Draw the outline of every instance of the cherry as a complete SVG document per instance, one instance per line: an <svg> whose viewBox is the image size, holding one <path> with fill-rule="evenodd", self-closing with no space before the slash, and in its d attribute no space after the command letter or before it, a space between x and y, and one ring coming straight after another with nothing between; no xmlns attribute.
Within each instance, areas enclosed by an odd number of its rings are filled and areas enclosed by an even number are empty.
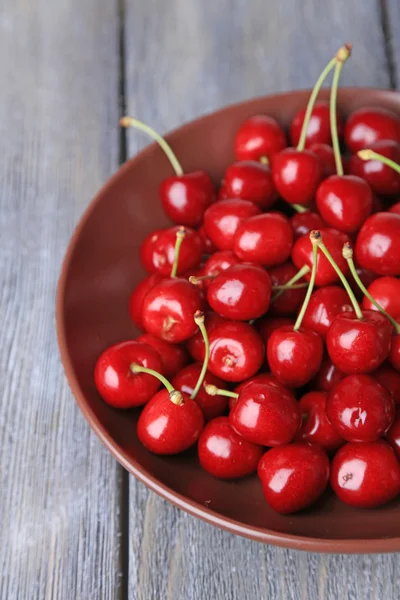
<svg viewBox="0 0 400 600"><path fill-rule="evenodd" d="M377 278L377 274L373 273L367 269L357 266L356 267L356 272L360 280L367 289L373 281ZM364 298L364 294L356 282L353 276L349 273L349 283L355 295L358 300L362 300Z"/></svg>
<svg viewBox="0 0 400 600"><path fill-rule="evenodd" d="M273 182L280 196L287 202L291 204L299 204L307 207L311 206L314 199L316 190L323 177L323 165L317 154L305 149L286 148L274 157L272 167Z"/></svg>
<svg viewBox="0 0 400 600"><path fill-rule="evenodd" d="M131 364L136 363L157 371L162 371L161 358L154 348L146 344L133 341L126 341L114 345L106 349L97 360L94 373L95 385L100 395L106 403L117 408L129 408L145 404L156 392L160 386L159 381L150 375L141 373L137 374L132 371Z"/></svg>
<svg viewBox="0 0 400 600"><path fill-rule="evenodd" d="M205 277L210 277L210 279L205 279L204 282L205 287L208 287L213 277L218 275L222 272L235 265L239 263L239 260L234 253L230 249L225 251L218 251L211 255L206 262L204 266L203 272Z"/></svg>
<svg viewBox="0 0 400 600"><path fill-rule="evenodd" d="M265 385L272 386L282 391L283 395L287 393L288 389L282 384L270 373L261 373L239 383L235 388L234 391L236 394L240 394L245 388L253 386L253 384L261 384ZM230 407L231 409L236 402L238 398L231 398L230 396L229 401Z"/></svg>
<svg viewBox="0 0 400 600"><path fill-rule="evenodd" d="M400 280L391 276L375 279L368 288L368 292L385 311L396 320L400 320ZM378 310L374 304L365 296L362 303L363 309Z"/></svg>
<svg viewBox="0 0 400 600"><path fill-rule="evenodd" d="M177 266L176 274L180 275L199 264L204 250L204 246L201 236L195 231L191 229L174 226L159 233L157 239L152 243L150 247L142 247L141 258L142 256L142 264L148 265L152 264L151 271L167 276L170 275L178 251L176 248L177 242L177 238L181 232L183 236L179 250L179 262ZM143 259L145 251L147 256Z"/></svg>
<svg viewBox="0 0 400 600"><path fill-rule="evenodd" d="M286 317L277 317L268 315L256 321L255 326L259 332L263 339L265 344L267 344L270 337L273 332L283 326L287 326L294 327L294 319Z"/></svg>
<svg viewBox="0 0 400 600"><path fill-rule="evenodd" d="M319 445L297 442L286 446L271 448L261 459L258 466L258 474L261 480L264 495L269 505L277 512L283 514L290 514L306 508L312 504L323 494L329 479L329 460L324 450Z"/></svg>
<svg viewBox="0 0 400 600"><path fill-rule="evenodd" d="M330 114L329 103L325 101L320 101L315 103L311 115L306 134L305 148L309 148L312 144L322 144L331 145ZM290 128L290 138L292 146L296 146L299 142L306 112L306 108L302 108L295 116L292 121ZM339 112L336 116L338 132L341 136L343 132L343 117Z"/></svg>
<svg viewBox="0 0 400 600"><path fill-rule="evenodd" d="M400 371L400 336L397 332L396 334L392 336L392 341L390 351L388 358L389 361L394 368L398 371Z"/></svg>
<svg viewBox="0 0 400 600"><path fill-rule="evenodd" d="M295 213L291 218L290 221L293 231L295 241L302 236L309 234L313 230L318 230L322 229L326 226L319 214L312 211L308 210L304 212Z"/></svg>
<svg viewBox="0 0 400 600"><path fill-rule="evenodd" d="M395 404L400 406L400 373L394 369L391 365L386 362L378 368L373 374L375 378L380 384L386 388L393 398Z"/></svg>
<svg viewBox="0 0 400 600"><path fill-rule="evenodd" d="M297 288L296 284L288 289L284 290L284 293L279 297L279 301L272 302L270 308L270 314L281 316L294 315L300 307L305 298L306 290L304 289L307 285L300 280ZM286 284L295 276L298 271L290 261L269 269L269 274L273 288L276 291Z"/></svg>
<svg viewBox="0 0 400 600"><path fill-rule="evenodd" d="M181 371L188 361L188 357L187 354L182 346L175 344L171 344L148 333L144 333L137 338L135 341L149 345L157 351L160 357L162 365L162 373L168 378L174 377L177 373Z"/></svg>
<svg viewBox="0 0 400 600"><path fill-rule="evenodd" d="M371 189L365 180L353 175L332 175L324 180L317 189L316 198L317 207L322 218L327 224L341 231L348 233L353 233L357 231L372 211L372 202L373 198Z"/></svg>
<svg viewBox="0 0 400 600"><path fill-rule="evenodd" d="M144 328L142 313L143 300L149 291L159 282L164 278L158 272L147 277L141 281L132 293L129 300L129 305L128 307L130 316L133 322L139 329L143 330Z"/></svg>
<svg viewBox="0 0 400 600"><path fill-rule="evenodd" d="M312 389L319 391L325 392L329 392L345 375L341 372L331 360L328 356L323 359L320 369L310 384Z"/></svg>
<svg viewBox="0 0 400 600"><path fill-rule="evenodd" d="M343 245L348 239L346 235L329 229L323 229L319 231L323 236L324 243L326 247L343 273L347 273L348 267L346 260L342 257L342 249ZM312 245L308 236L303 236L296 241L293 247L292 254L293 263L300 269L305 265L309 267L308 271L304 275L306 279L310 279L309 271L312 264ZM335 283L338 279L338 274L328 260L322 253L318 253L317 260L316 285L319 287Z"/></svg>
<svg viewBox="0 0 400 600"><path fill-rule="evenodd" d="M400 214L400 201L398 201L398 202L391 206L388 210L388 212L398 214Z"/></svg>
<svg viewBox="0 0 400 600"><path fill-rule="evenodd" d="M256 115L247 119L242 123L237 132L234 145L236 158L240 161L247 160L258 160L266 158L269 160L277 153L286 147L286 136L283 130L276 120L269 116L263 115Z"/></svg>
<svg viewBox="0 0 400 600"><path fill-rule="evenodd" d="M334 318L342 312L351 310L348 296L345 290L338 286L327 286L317 290L312 294L303 319L303 327L316 332L325 340L329 328Z"/></svg>
<svg viewBox="0 0 400 600"><path fill-rule="evenodd" d="M271 171L269 166L259 162L246 160L234 163L229 166L225 172L224 183L225 193L231 198L237 198L254 202L257 205L264 210L270 208L274 203L277 198L277 196L272 179Z"/></svg>
<svg viewBox="0 0 400 600"><path fill-rule="evenodd" d="M230 381L237 382L245 380L255 374L259 369L263 361L264 347L262 340L260 336L251 325L243 322L230 322L228 321L217 326L209 335L210 351L209 370L215 375L226 381Z"/></svg>
<svg viewBox="0 0 400 600"><path fill-rule="evenodd" d="M400 192L400 175L394 170L387 165L378 160L372 160L364 161L356 155L352 155L349 164L349 172L365 179L374 193L384 196L397 196ZM397 163L400 163L400 144L392 140L381 140L369 145L370 149Z"/></svg>
<svg viewBox="0 0 400 600"><path fill-rule="evenodd" d="M156 271L154 263L154 259L155 245L159 238L166 230L164 229L159 229L148 234L143 241L140 248L140 259L141 263L144 268L148 273L152 273ZM173 241L175 242L176 236Z"/></svg>
<svg viewBox="0 0 400 600"><path fill-rule="evenodd" d="M386 437L388 441L392 447L396 455L398 460L400 460L400 413L398 413L395 420L393 424L387 433Z"/></svg>
<svg viewBox="0 0 400 600"><path fill-rule="evenodd" d="M268 273L260 266L248 264L237 264L222 272L213 279L208 288L207 299L210 306L215 312L228 319L246 321L257 318L266 313L269 307L271 294L271 282Z"/></svg>
<svg viewBox="0 0 400 600"><path fill-rule="evenodd" d="M305 394L300 400L299 405L302 415L302 424L295 440L318 444L324 448L327 452L333 452L343 444L344 440L329 421L326 412L327 394L321 391L313 391Z"/></svg>
<svg viewBox="0 0 400 600"><path fill-rule="evenodd" d="M219 416L224 413L228 405L228 401L226 397L220 396L212 396L207 393L205 385L213 385L219 388L224 386L223 381L208 371L205 372L204 384L199 389L194 399L200 408L206 421ZM185 393L190 396L193 394L202 369L202 363L194 363L187 366L174 376L171 383L175 389Z"/></svg>
<svg viewBox="0 0 400 600"><path fill-rule="evenodd" d="M353 112L347 120L344 133L346 146L354 153L364 148L370 147L374 143L380 140L393 140L400 143L400 118L393 112L383 108L373 107L363 107Z"/></svg>
<svg viewBox="0 0 400 600"><path fill-rule="evenodd" d="M204 224L198 229L198 232L203 242L204 248L204 253L210 255L217 251L217 247L214 244L208 237L205 231Z"/></svg>
<svg viewBox="0 0 400 600"><path fill-rule="evenodd" d="M198 331L191 338L186 341L187 348L190 354L195 361L204 361L204 340L200 331ZM217 314L212 311L208 311L205 316L205 320L206 328L209 335L219 324L226 322L226 320L221 316Z"/></svg>
<svg viewBox="0 0 400 600"><path fill-rule="evenodd" d="M218 192L217 197L217 201L220 201L229 199L229 195L227 193L224 180L222 180Z"/></svg>
<svg viewBox="0 0 400 600"><path fill-rule="evenodd" d="M374 214L368 218L362 227L358 235L355 248L356 258L360 266L370 270L380 275L389 275L396 276L400 275L400 262L398 258L400 254L400 215L386 212L381 212Z"/></svg>
<svg viewBox="0 0 400 600"><path fill-rule="evenodd" d="M343 378L329 393L326 410L329 421L344 439L350 442L373 442L380 438L389 428L393 422L395 414L395 408L393 399L385 387L380 384L373 376L353 374Z"/></svg>
<svg viewBox="0 0 400 600"><path fill-rule="evenodd" d="M234 238L234 244L233 248L234 252L242 261L253 262L269 267L285 262L290 257L293 241L293 233L288 219L283 214L274 212L253 216L243 221L237 228Z"/></svg>
<svg viewBox="0 0 400 600"><path fill-rule="evenodd" d="M235 432L229 422L228 417L218 417L206 425L199 439L198 446L198 451L199 461L204 470L216 477L223 479L230 479L239 478L250 474L256 471L258 463L263 453L262 447L247 441Z"/></svg>
<svg viewBox="0 0 400 600"><path fill-rule="evenodd" d="M334 152L331 146L327 144L321 143L314 143L310 145L310 151L317 155L320 160L322 164L325 177L328 177L336 173L336 165ZM342 162L345 163L346 159L342 158Z"/></svg>
<svg viewBox="0 0 400 600"><path fill-rule="evenodd" d="M261 210L257 205L249 201L237 199L229 199L219 201L209 207L205 213L204 218L204 225L206 234L219 250L233 250L234 237L240 223L244 220L255 215L260 214Z"/></svg>
<svg viewBox="0 0 400 600"><path fill-rule="evenodd" d="M349 443L340 448L333 459L330 479L331 485L338 498L347 504L361 508L372 508L385 504L397 496L400 491L400 466L392 449L386 442L381 440L371 443Z"/></svg>

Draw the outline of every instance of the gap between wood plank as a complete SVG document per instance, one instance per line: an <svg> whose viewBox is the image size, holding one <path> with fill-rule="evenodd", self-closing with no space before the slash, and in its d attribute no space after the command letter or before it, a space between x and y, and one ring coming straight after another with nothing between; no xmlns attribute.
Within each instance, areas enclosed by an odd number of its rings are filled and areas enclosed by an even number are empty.
<svg viewBox="0 0 400 600"><path fill-rule="evenodd" d="M390 22L389 13L387 5L387 0L380 0L379 4L380 6L381 23L383 32L384 40L384 46L391 89L397 89L397 79L395 65L395 58L390 38L391 38L391 29Z"/></svg>

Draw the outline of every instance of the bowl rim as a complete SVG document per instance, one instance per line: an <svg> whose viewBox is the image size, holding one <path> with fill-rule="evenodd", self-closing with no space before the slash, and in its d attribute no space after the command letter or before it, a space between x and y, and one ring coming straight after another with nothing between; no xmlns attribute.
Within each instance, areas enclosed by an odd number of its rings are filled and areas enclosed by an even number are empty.
<svg viewBox="0 0 400 600"><path fill-rule="evenodd" d="M125 469L162 498L193 516L226 531L257 541L284 548L323 553L359 554L393 552L400 550L400 537L390 538L345 539L308 537L303 535L284 533L270 529L243 524L239 521L226 517L195 501L191 500L162 483L122 450L106 430L86 401L85 395L78 382L67 347L64 313L64 303L67 281L72 258L82 231L97 205L119 179L123 178L126 172L131 169L137 160L141 160L153 152L157 144L153 142L125 162L101 187L83 212L72 234L63 259L56 292L56 308L55 313L57 338L61 359L69 386L82 413L90 426L101 441L121 465ZM311 93L308 88L276 94L261 96L230 104L191 120L170 131L163 136L173 143L174 137L180 135L195 123L200 124L212 116L229 111L235 111L236 107L268 99L280 99L294 94ZM339 91L339 101L341 93L377 92L400 99L400 92L382 88L360 87L342 87Z"/></svg>

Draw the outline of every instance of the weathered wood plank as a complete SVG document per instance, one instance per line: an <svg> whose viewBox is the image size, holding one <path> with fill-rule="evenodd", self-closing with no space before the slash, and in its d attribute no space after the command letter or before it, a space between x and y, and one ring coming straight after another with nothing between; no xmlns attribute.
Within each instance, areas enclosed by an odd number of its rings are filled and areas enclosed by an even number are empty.
<svg viewBox="0 0 400 600"><path fill-rule="evenodd" d="M0 488L0 598L10 600L114 599L120 597L120 468L90 431L70 393L60 363L54 330L54 299L56 282L63 254L74 225L96 190L118 166L118 0L60 0L56 2L20 0L4 0L0 7L0 79L2 83L2 97L0 105L0 269L1 273L0 294L0 371L1 375L0 432L1 447Z"/></svg>
<svg viewBox="0 0 400 600"><path fill-rule="evenodd" d="M226 104L256 95L312 86L323 65L343 42L353 42L353 56L343 72L342 84L387 87L390 81L387 65L379 2L368 0L362 3L344 1L254 0L250 3L244 0L169 0L148 0L142 3L126 0L126 96L128 111L164 132L196 116ZM324 556L294 552L260 545L217 530L175 509L130 477L130 545L129 598L140 600L159 598L178 600L201 600L205 598L237 600L257 600L264 598L291 600L335 600L340 597L365 600L394 599L399 582L395 556L356 557ZM148 143L148 138L130 131L128 137L130 155Z"/></svg>
<svg viewBox="0 0 400 600"><path fill-rule="evenodd" d="M398 89L400 85L400 0L381 0L385 27L388 60L392 71L392 77L394 86Z"/></svg>

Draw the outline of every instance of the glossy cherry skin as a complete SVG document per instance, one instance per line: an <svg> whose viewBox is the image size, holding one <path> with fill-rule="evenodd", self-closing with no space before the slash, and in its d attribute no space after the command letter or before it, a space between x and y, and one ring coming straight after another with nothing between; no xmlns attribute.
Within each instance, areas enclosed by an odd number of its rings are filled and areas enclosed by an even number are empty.
<svg viewBox="0 0 400 600"><path fill-rule="evenodd" d="M303 206L310 206L314 200L316 191L323 177L323 166L317 155L308 150L298 151L294 148L287 148L275 156L273 160L272 169L273 182L280 196L289 203L299 204Z"/></svg>
<svg viewBox="0 0 400 600"><path fill-rule="evenodd" d="M323 143L315 143L310 145L309 149L318 156L323 166L324 176L327 177L336 174L336 165L334 153L332 148L330 145ZM346 172L345 165L346 165L346 161L344 157L342 157L342 161L345 172Z"/></svg>
<svg viewBox="0 0 400 600"><path fill-rule="evenodd" d="M310 384L310 388L317 391L328 392L345 376L336 366L327 355L323 360L320 368L318 372L313 379Z"/></svg>
<svg viewBox="0 0 400 600"><path fill-rule="evenodd" d="M379 383L373 376L361 374L354 374L344 378L329 392L326 411L329 420L337 431L348 442L374 442L384 435L393 422L395 414L394 400L386 388Z"/></svg>
<svg viewBox="0 0 400 600"><path fill-rule="evenodd" d="M140 248L140 259L141 263L144 268L148 273L152 273L156 271L153 260L154 256L155 249L155 245L159 238L166 230L164 229L160 229L152 232L147 235L143 241Z"/></svg>
<svg viewBox="0 0 400 600"><path fill-rule="evenodd" d="M245 386L241 392L229 415L229 420L233 428L245 439L256 444L273 447L286 444L293 440L300 426L301 416L297 401L290 391L276 386L260 383L254 383L251 385Z"/></svg>
<svg viewBox="0 0 400 600"><path fill-rule="evenodd" d="M392 397L396 405L400 407L400 373L396 370L387 362L386 362L378 368L373 374L373 376L381 385L385 387Z"/></svg>
<svg viewBox="0 0 400 600"><path fill-rule="evenodd" d="M157 273L148 276L138 284L130 296L128 308L130 316L133 322L141 331L144 327L142 316L142 311L143 301L148 292L159 282L164 278Z"/></svg>
<svg viewBox="0 0 400 600"><path fill-rule="evenodd" d="M180 225L194 227L201 224L204 213L208 206L215 200L216 194L213 183L209 175L204 171L199 170L178 176L174 176L164 179L160 186L160 195L163 209L166 214L171 220Z"/></svg>
<svg viewBox="0 0 400 600"><path fill-rule="evenodd" d="M309 210L305 212L301 213L296 213L291 217L290 222L292 227L295 240L302 236L309 234L313 230L319 230L326 227L326 225L318 213Z"/></svg>
<svg viewBox="0 0 400 600"><path fill-rule="evenodd" d="M289 326L293 328L295 321L293 318L286 317L272 316L270 314L256 321L254 325L262 337L266 345L272 333L277 329L283 326Z"/></svg>
<svg viewBox="0 0 400 600"><path fill-rule="evenodd" d="M344 288L337 286L326 286L315 291L312 295L303 318L302 325L305 329L309 329L317 333L325 340L329 328L334 318L339 314L343 312L352 310L349 298Z"/></svg>
<svg viewBox="0 0 400 600"><path fill-rule="evenodd" d="M375 279L368 288L369 293L386 312L396 320L400 320L400 280L394 277L390 277L388 276ZM365 296L362 303L363 308L371 310L378 310L372 302Z"/></svg>
<svg viewBox="0 0 400 600"><path fill-rule="evenodd" d="M267 347L267 355L268 363L273 374L281 383L290 387L301 387L310 381L319 370L323 356L323 345L322 338L315 332L301 328L296 332L289 326L284 326L274 331L270 336Z"/></svg>
<svg viewBox="0 0 400 600"><path fill-rule="evenodd" d="M228 167L225 173L224 180L225 193L231 198L237 198L254 202L257 205L264 210L270 208L278 197L272 179L271 170L269 166L256 161L241 161L232 164Z"/></svg>
<svg viewBox="0 0 400 600"><path fill-rule="evenodd" d="M331 485L338 498L347 504L360 508L373 508L385 504L397 496L400 491L400 465L392 448L383 439L373 443L348 443L338 450L332 462L330 480Z"/></svg>
<svg viewBox="0 0 400 600"><path fill-rule="evenodd" d="M355 255L359 265L380 275L391 275L396 276L400 275L400 263L399 259L400 251L400 215L394 213L380 212L369 217L362 227L358 235L355 250Z"/></svg>
<svg viewBox="0 0 400 600"><path fill-rule="evenodd" d="M342 445L344 444L344 440L329 421L326 412L327 394L320 391L314 391L304 394L298 403L302 414L302 421L300 429L296 437L297 441L308 442L318 444L324 448L329 453L333 452Z"/></svg>
<svg viewBox="0 0 400 600"><path fill-rule="evenodd" d="M373 196L371 189L365 180L353 175L332 175L324 180L317 189L316 198L317 207L322 218L328 225L346 233L353 233L357 231L371 213Z"/></svg>
<svg viewBox="0 0 400 600"><path fill-rule="evenodd" d="M191 338L187 340L186 345L189 353L195 361L203 362L204 358L204 342L203 337L199 329ZM205 324L208 335L220 324L226 322L226 319L212 311L205 312Z"/></svg>
<svg viewBox="0 0 400 600"><path fill-rule="evenodd" d="M203 309L203 302L197 288L185 279L177 278L173 279L166 279L155 285L145 297L142 312L144 325L147 332L170 343L179 343L186 340L197 332L197 326L193 317L196 311Z"/></svg>
<svg viewBox="0 0 400 600"><path fill-rule="evenodd" d="M330 115L329 102L319 101L314 104L307 130L306 139L306 145L307 149L312 143L331 144ZM292 121L290 128L290 138L292 146L297 146L299 141L306 111L306 107L297 112ZM343 116L337 111L337 123L338 135L341 136L343 132Z"/></svg>
<svg viewBox="0 0 400 600"><path fill-rule="evenodd" d="M260 373L240 383L233 389L235 393L239 394L246 388L261 384L274 387L281 391L284 396L287 392L288 388L281 383L270 373ZM229 398L229 410L231 410L236 403L238 399L236 398Z"/></svg>
<svg viewBox="0 0 400 600"><path fill-rule="evenodd" d="M285 215L277 212L271 212L251 217L241 223L238 227L234 237L234 244L233 249L235 254L243 261L256 263L264 266L269 267L283 263L290 257L293 241L293 232L289 221Z"/></svg>
<svg viewBox="0 0 400 600"><path fill-rule="evenodd" d="M335 365L345 374L370 373L379 367L388 356L391 344L392 326L386 317L379 312L363 310L363 320L358 320L354 312L344 312L335 317L328 331L326 339L328 354Z"/></svg>
<svg viewBox="0 0 400 600"><path fill-rule="evenodd" d="M343 244L350 239L345 234L328 229L322 229L323 240L325 245L344 274L348 273L348 266L347 262L342 255ZM292 260L296 267L300 270L304 265L308 265L311 271L313 259L312 245L308 235L305 235L297 240L293 246L292 255ZM317 256L317 267L315 283L318 287L329 285L337 282L339 278L331 265L320 250ZM308 281L310 278L310 272L304 276Z"/></svg>
<svg viewBox="0 0 400 600"><path fill-rule="evenodd" d="M296 442L286 446L271 448L261 459L258 466L258 474L261 480L264 495L269 505L277 512L283 514L290 514L306 508L313 504L323 493L329 480L329 460L324 450L319 445L300 442Z"/></svg>
<svg viewBox="0 0 400 600"><path fill-rule="evenodd" d="M229 422L229 418L221 416L215 419L206 425L199 439L198 446L198 451L199 461L203 469L212 475L221 479L236 479L251 474L257 470L258 463L264 451L262 447L247 441L234 430Z"/></svg>
<svg viewBox="0 0 400 600"><path fill-rule="evenodd" d="M219 416L224 413L228 405L228 398L223 396L212 396L207 393L205 389L204 384L210 384L222 389L226 386L223 381L208 371L207 370L203 385L199 390L194 400L199 406L206 421ZM201 372L202 367L202 363L194 363L187 366L174 376L171 382L174 388L190 396L194 390Z"/></svg>
<svg viewBox="0 0 400 600"><path fill-rule="evenodd" d="M367 181L373 192L382 196L397 196L400 192L400 176L395 170L379 161L375 160L363 161L357 155L353 155L350 159L349 164L349 172L362 178ZM390 159L399 165L400 162L400 144L391 140L381 140L369 146L370 149Z"/></svg>
<svg viewBox="0 0 400 600"><path fill-rule="evenodd" d="M186 394L182 394L184 402L180 407L173 403L167 390L163 389L153 396L141 413L137 425L137 432L139 440L147 449L156 454L165 455L172 455L182 452L190 447L197 441L204 426L203 415L198 405Z"/></svg>
<svg viewBox="0 0 400 600"><path fill-rule="evenodd" d="M209 370L218 377L226 381L240 382L254 375L259 369L263 361L264 353L264 345L260 336L252 326L243 322L232 322L228 321L217 326L209 335L210 351Z"/></svg>
<svg viewBox="0 0 400 600"><path fill-rule="evenodd" d="M346 123L344 133L346 145L353 154L364 148L369 148L371 145L380 140L393 140L400 143L400 119L396 114L389 110L383 108L373 107L364 107L353 112L349 117Z"/></svg>
<svg viewBox="0 0 400 600"><path fill-rule="evenodd" d="M159 380L151 375L141 373L134 374L129 367L134 363L162 373L162 364L159 354L149 345L133 341L125 341L109 347L101 354L96 363L94 374L95 385L100 395L107 404L117 408L129 408L145 404L156 392L160 386Z"/></svg>
<svg viewBox="0 0 400 600"><path fill-rule="evenodd" d="M210 283L207 293L207 300L211 308L216 312L225 318L233 320L246 321L260 317L266 313L269 307L271 295L271 281L269 276L265 269L257 265L245 264L237 264L222 272Z"/></svg>
<svg viewBox="0 0 400 600"><path fill-rule="evenodd" d="M230 250L224 251L218 251L212 254L207 260L204 266L203 271L204 276L215 276L219 275L223 271L224 271L240 262L238 257ZM211 280L204 280L204 284L206 288L211 284Z"/></svg>
<svg viewBox="0 0 400 600"><path fill-rule="evenodd" d="M237 160L260 160L260 158L267 157L269 161L276 154L285 148L287 144L286 136L284 131L274 118L264 115L256 115L245 120L238 129L235 139L234 147Z"/></svg>
<svg viewBox="0 0 400 600"><path fill-rule="evenodd" d="M166 276L170 275L175 256L176 234L179 228L175 226L161 232L156 232L158 238L149 245L146 238L142 245L141 252L141 260L146 269L151 272L156 272L162 275ZM204 246L202 238L197 232L190 228L186 228L186 235L181 244L177 274L180 275L199 264L204 250Z"/></svg>
<svg viewBox="0 0 400 600"><path fill-rule="evenodd" d="M400 335L395 333L392 337L392 341L389 355L388 359L391 365L398 371L400 371Z"/></svg>
<svg viewBox="0 0 400 600"><path fill-rule="evenodd" d="M144 333L136 339L137 342L144 343L150 346L156 350L160 357L162 365L162 372L168 380L178 374L188 362L188 356L185 350L181 345L175 344L171 344L148 333Z"/></svg>
<svg viewBox="0 0 400 600"><path fill-rule="evenodd" d="M204 226L207 235L219 250L232 250L233 248L235 234L240 223L244 220L256 215L260 214L261 210L257 205L250 201L237 199L229 199L219 201L209 207L205 213L204 218Z"/></svg>
<svg viewBox="0 0 400 600"><path fill-rule="evenodd" d="M214 244L208 237L205 231L204 224L202 224L200 228L199 227L198 232L201 237L203 241L204 249L204 253L208 255L210 255L215 252L217 251L217 247Z"/></svg>
<svg viewBox="0 0 400 600"><path fill-rule="evenodd" d="M297 289L289 289L283 292L276 301L271 304L269 314L280 316L286 316L295 315L302 304L306 294L306 288L299 288ZM270 269L269 274L271 280L272 286L283 285L287 283L299 270L290 262L287 262ZM306 283L303 279L299 279L296 284Z"/></svg>
<svg viewBox="0 0 400 600"><path fill-rule="evenodd" d="M390 444L394 451L396 455L398 460L400 460L400 413L397 413L396 419L386 435L386 439Z"/></svg>

